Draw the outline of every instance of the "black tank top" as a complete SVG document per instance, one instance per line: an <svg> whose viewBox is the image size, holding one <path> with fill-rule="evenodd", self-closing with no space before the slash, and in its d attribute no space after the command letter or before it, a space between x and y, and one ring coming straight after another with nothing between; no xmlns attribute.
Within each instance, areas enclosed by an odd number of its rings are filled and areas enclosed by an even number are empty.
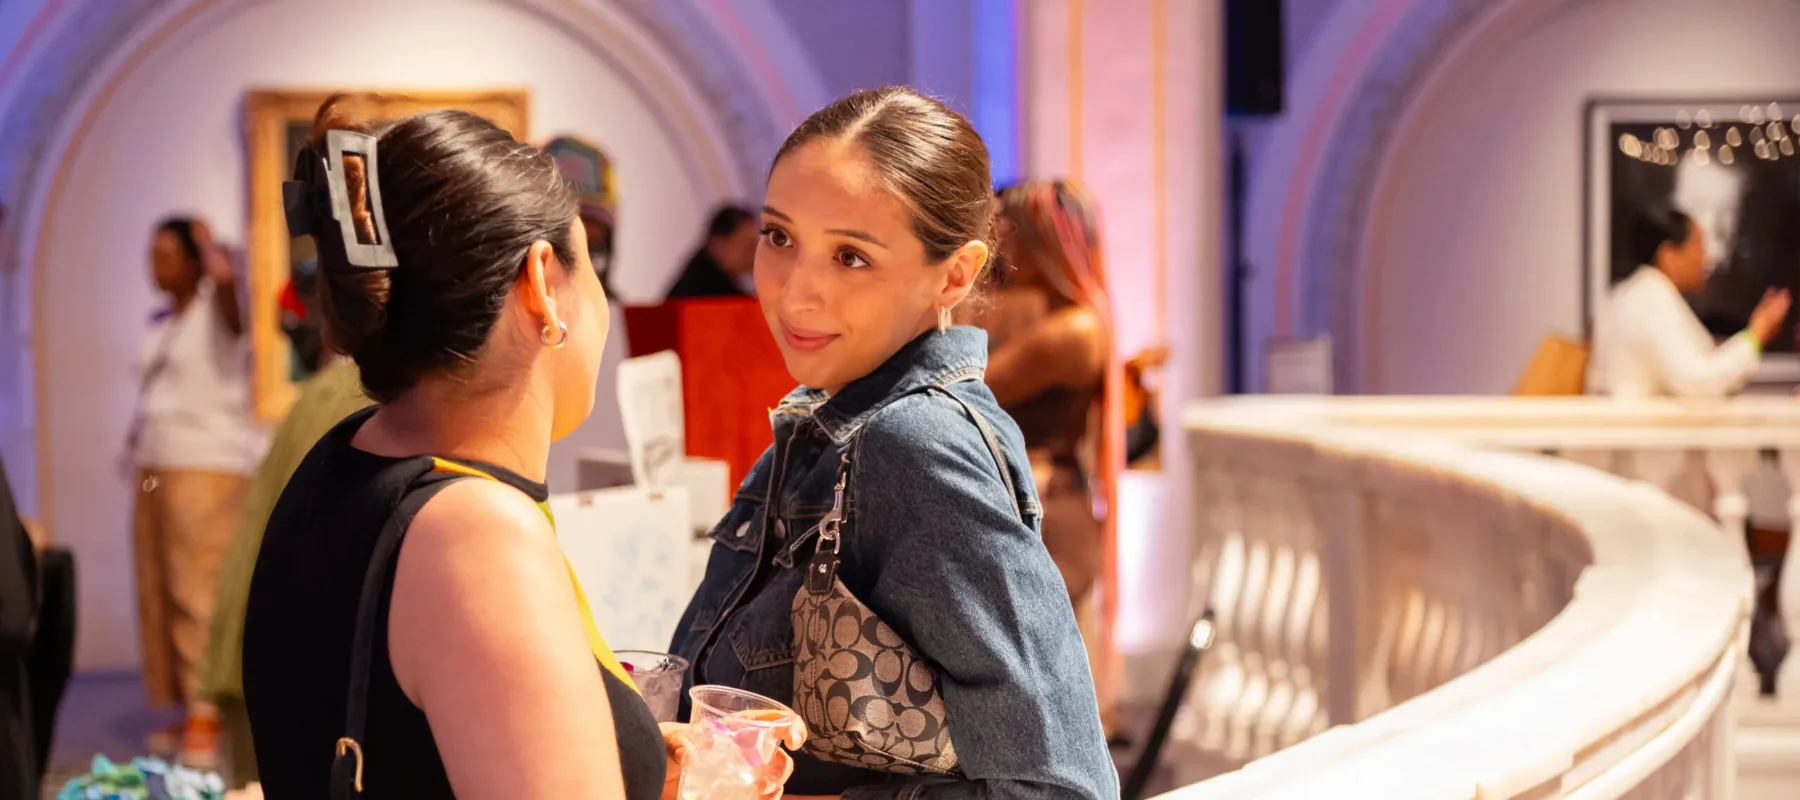
<svg viewBox="0 0 1800 800"><path fill-rule="evenodd" d="M548 487L492 465L427 457L388 458L354 448L351 437L374 412L372 408L348 417L317 443L294 473L273 510L258 558L247 606L243 652L244 695L263 789L270 800L327 798L337 739L344 734L353 634L362 585L382 529L403 497L427 482L473 476L497 479L544 503ZM363 797L429 800L454 797L425 715L404 695L391 669L385 611L375 630L363 746ZM600 668L611 707L627 799L653 800L661 795L666 765L664 745L656 722L636 690L610 668ZM396 559L386 567L382 597L391 595Z"/></svg>

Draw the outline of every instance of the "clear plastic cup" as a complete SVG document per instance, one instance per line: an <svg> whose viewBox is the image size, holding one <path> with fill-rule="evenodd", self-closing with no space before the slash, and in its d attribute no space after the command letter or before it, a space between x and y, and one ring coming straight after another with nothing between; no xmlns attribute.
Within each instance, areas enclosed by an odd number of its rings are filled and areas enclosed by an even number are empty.
<svg viewBox="0 0 1800 800"><path fill-rule="evenodd" d="M785 777L778 751L783 746L798 747L805 728L796 713L783 704L753 693L720 686L696 686L689 691L693 706L688 736L689 751L683 764L678 800L757 800L774 792Z"/></svg>
<svg viewBox="0 0 1800 800"><path fill-rule="evenodd" d="M614 654L629 674L658 722L672 722L677 719L681 689L689 662L681 657L670 654L646 651L618 651Z"/></svg>

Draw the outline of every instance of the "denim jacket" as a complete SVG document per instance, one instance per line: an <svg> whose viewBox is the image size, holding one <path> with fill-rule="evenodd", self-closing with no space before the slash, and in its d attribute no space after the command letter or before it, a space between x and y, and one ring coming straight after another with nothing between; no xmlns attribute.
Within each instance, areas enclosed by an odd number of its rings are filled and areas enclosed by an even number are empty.
<svg viewBox="0 0 1800 800"><path fill-rule="evenodd" d="M905 777L837 765L797 754L789 795L838 794L854 800L901 799L1118 798L1117 776L1102 733L1090 671L1065 587L1040 538L1041 514L1021 434L981 381L986 365L986 333L962 327L923 334L870 374L831 396L801 386L771 412L774 441L743 482L729 511L711 532L715 542L704 579L683 617L670 649L693 663L688 681L733 686L792 703L795 657L792 605L817 538L819 520L831 508L842 453L851 453L840 579L935 669L963 776L953 779ZM971 408L987 423L985 431L970 415ZM994 449L1005 455L1004 477Z"/></svg>

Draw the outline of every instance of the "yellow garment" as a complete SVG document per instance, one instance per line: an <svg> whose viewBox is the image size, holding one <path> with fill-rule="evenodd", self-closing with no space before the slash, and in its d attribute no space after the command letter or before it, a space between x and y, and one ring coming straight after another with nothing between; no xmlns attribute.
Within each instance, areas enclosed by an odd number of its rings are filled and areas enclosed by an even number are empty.
<svg viewBox="0 0 1800 800"><path fill-rule="evenodd" d="M242 649L244 620L251 581L267 522L290 477L315 444L341 420L372 403L363 393L358 369L349 359L340 359L315 374L303 386L291 410L273 434L269 449L250 481L235 531L225 552L217 578L213 617L201 678L201 696L220 703L242 697Z"/></svg>

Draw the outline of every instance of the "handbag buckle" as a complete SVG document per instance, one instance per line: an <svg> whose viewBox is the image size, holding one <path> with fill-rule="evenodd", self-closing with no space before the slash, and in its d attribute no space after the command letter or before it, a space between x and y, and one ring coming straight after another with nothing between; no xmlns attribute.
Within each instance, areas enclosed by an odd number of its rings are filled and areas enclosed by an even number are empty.
<svg viewBox="0 0 1800 800"><path fill-rule="evenodd" d="M834 490L834 499L832 507L820 520L819 527L821 546L829 542L833 556L839 555L841 546L840 531L843 514L844 496L847 483L847 468L840 471ZM848 458L847 453L843 458L847 466Z"/></svg>
<svg viewBox="0 0 1800 800"><path fill-rule="evenodd" d="M337 758L343 758L348 754L354 756L354 768L353 785L356 792L361 793L363 789L363 753L359 743L350 737L343 737L337 740L335 750Z"/></svg>

